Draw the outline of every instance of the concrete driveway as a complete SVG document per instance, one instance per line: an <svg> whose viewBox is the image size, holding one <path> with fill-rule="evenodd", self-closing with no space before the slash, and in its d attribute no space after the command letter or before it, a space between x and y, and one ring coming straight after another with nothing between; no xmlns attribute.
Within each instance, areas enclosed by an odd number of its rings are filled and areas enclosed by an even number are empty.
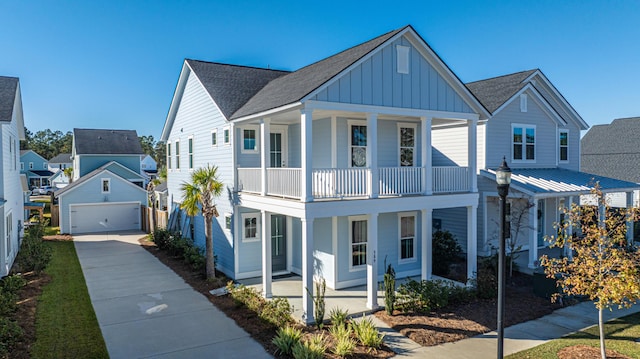
<svg viewBox="0 0 640 359"><path fill-rule="evenodd" d="M271 358L260 345L199 293L195 291L176 274L138 244L138 239L146 234L140 232L74 235L74 242L94 309L111 358L195 358L199 357L216 358Z"/></svg>

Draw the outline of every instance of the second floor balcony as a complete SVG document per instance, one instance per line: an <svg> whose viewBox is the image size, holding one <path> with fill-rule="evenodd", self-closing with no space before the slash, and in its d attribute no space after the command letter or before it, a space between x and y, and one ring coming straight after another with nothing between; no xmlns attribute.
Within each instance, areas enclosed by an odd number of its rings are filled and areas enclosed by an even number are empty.
<svg viewBox="0 0 640 359"><path fill-rule="evenodd" d="M428 169L423 167L381 167L374 170L367 168L339 168L313 169L311 173L311 194L314 200L356 198L373 198L412 195L425 195L468 192L473 191L468 167L447 166L449 167L432 167ZM266 168L266 188L263 188L263 176L261 168L237 168L238 189L242 192L305 200L302 191L303 176L301 168Z"/></svg>

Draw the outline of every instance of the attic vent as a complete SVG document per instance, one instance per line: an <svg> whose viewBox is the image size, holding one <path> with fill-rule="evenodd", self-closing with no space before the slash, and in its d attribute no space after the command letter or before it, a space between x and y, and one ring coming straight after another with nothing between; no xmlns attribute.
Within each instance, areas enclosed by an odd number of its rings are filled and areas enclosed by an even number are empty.
<svg viewBox="0 0 640 359"><path fill-rule="evenodd" d="M527 94L521 94L520 97L520 111L523 112L527 112Z"/></svg>
<svg viewBox="0 0 640 359"><path fill-rule="evenodd" d="M399 45L396 47L397 51L397 72L401 74L409 74L409 52L410 48L407 46L403 46Z"/></svg>

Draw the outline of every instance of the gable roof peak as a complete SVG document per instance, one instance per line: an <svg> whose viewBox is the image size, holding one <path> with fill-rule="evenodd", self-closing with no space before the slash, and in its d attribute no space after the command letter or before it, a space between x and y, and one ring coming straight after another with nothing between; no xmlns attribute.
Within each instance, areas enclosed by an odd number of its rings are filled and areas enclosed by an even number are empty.
<svg viewBox="0 0 640 359"><path fill-rule="evenodd" d="M74 128L73 133L73 142L76 155L89 154L115 154L138 155L144 154L136 130L95 129L84 129Z"/></svg>

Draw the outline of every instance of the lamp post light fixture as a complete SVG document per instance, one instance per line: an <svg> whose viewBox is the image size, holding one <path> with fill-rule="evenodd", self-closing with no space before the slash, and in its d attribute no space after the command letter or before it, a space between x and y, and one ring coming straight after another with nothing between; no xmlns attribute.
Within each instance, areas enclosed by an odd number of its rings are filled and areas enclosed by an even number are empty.
<svg viewBox="0 0 640 359"><path fill-rule="evenodd" d="M511 170L506 163L506 159L504 156L502 163L496 171L496 179L498 192L500 199L500 237L498 259L498 292L497 315L497 334L498 338L497 355L497 359L502 359L504 356L503 348L504 336L504 316L505 294L506 274L505 270L506 262L505 248L506 236L506 198L508 194L511 181Z"/></svg>

